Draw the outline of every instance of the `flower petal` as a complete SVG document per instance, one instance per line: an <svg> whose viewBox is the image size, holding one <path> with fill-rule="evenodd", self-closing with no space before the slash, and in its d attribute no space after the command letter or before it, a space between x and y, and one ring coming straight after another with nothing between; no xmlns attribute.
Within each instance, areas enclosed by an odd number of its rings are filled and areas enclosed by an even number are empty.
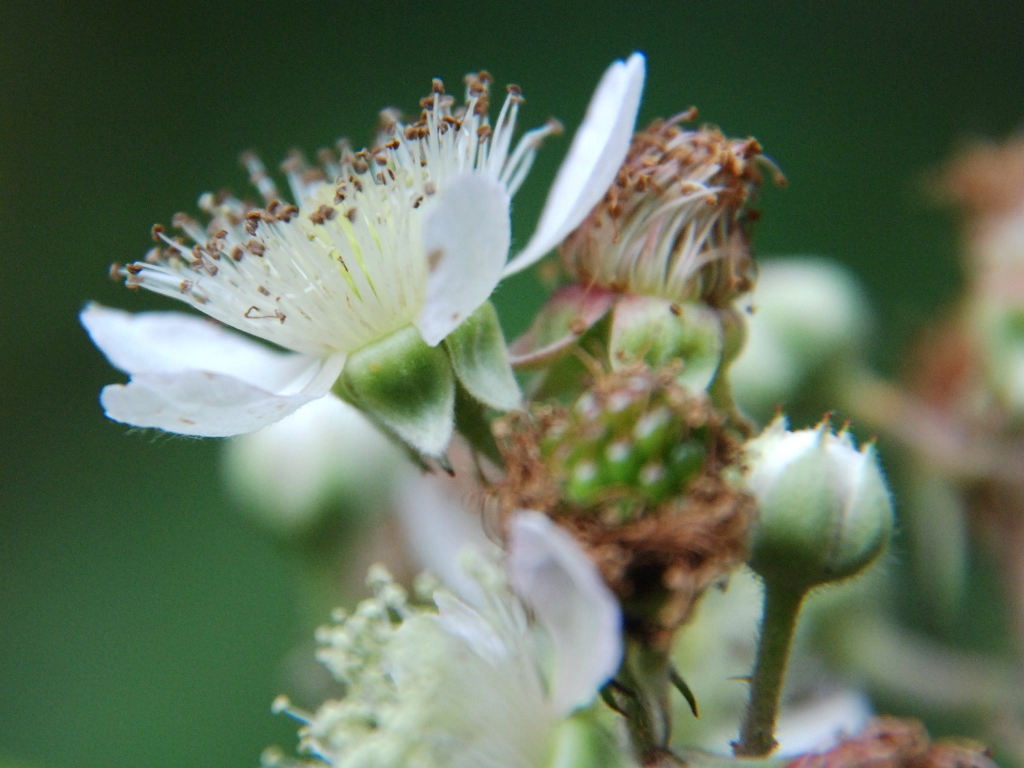
<svg viewBox="0 0 1024 768"><path fill-rule="evenodd" d="M511 229L509 210L510 200L506 187L496 180L481 174L462 174L449 182L439 198L423 216L423 242L430 266L424 305L416 324L428 345L435 346L488 299L500 280L510 245Z"/></svg>
<svg viewBox="0 0 1024 768"><path fill-rule="evenodd" d="M113 420L139 427L152 427L179 434L208 437L225 437L254 431L283 418L320 395L301 394L277 395L228 375L194 370L172 373L136 373L127 385L109 385L103 389L100 400L107 416Z"/></svg>
<svg viewBox="0 0 1024 768"><path fill-rule="evenodd" d="M455 479L416 472L405 476L399 486L396 508L408 550L417 567L435 574L451 590L464 600L478 607L484 600L479 584L462 568L461 555L470 549L496 557L499 551L485 533L480 515L473 514L463 506ZM453 451L457 476L461 475L457 454Z"/></svg>
<svg viewBox="0 0 1024 768"><path fill-rule="evenodd" d="M645 60L642 53L633 53L626 62L616 61L607 69L590 102L583 122L576 133L568 154L561 166L548 196L536 230L528 244L505 268L505 275L515 274L537 262L578 226L609 188L627 155L638 112L645 76Z"/></svg>
<svg viewBox="0 0 1024 768"><path fill-rule="evenodd" d="M113 366L127 373L172 373L193 370L226 375L269 392L280 392L294 384L318 364L320 358L297 354L277 352L206 319L178 312L144 312L135 314L90 303L80 314L80 320L93 341Z"/></svg>
<svg viewBox="0 0 1024 768"><path fill-rule="evenodd" d="M559 713L565 714L592 701L602 686L616 673L622 658L621 613L618 601L605 584L596 567L571 536L544 514L521 510L510 522L509 566L512 585L550 633L556 656L556 666L551 693L552 703Z"/></svg>

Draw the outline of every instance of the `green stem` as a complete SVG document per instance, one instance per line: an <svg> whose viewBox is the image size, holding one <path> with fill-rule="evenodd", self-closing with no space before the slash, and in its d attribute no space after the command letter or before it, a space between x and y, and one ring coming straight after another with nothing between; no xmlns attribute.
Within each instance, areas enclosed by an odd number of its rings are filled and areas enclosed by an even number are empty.
<svg viewBox="0 0 1024 768"><path fill-rule="evenodd" d="M626 714L631 742L637 753L641 758L666 747L670 733L669 689L670 683L670 662L668 652L633 640L627 640L626 654L619 680L630 692L623 699L623 707Z"/></svg>
<svg viewBox="0 0 1024 768"><path fill-rule="evenodd" d="M751 681L750 696L743 720L739 740L733 744L735 755L745 757L766 757L777 745L774 736L782 687L795 627L800 608L807 591L765 581L764 610L756 664Z"/></svg>

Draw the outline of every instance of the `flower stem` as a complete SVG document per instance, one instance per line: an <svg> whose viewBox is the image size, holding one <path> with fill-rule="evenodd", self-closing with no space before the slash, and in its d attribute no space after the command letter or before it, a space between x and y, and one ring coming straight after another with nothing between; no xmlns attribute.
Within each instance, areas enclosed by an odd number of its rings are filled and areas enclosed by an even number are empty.
<svg viewBox="0 0 1024 768"><path fill-rule="evenodd" d="M670 733L670 714L668 701L670 680L670 664L668 651L633 640L628 640L624 662L620 677L622 683L630 690L624 702L631 742L636 752L641 758L667 746Z"/></svg>
<svg viewBox="0 0 1024 768"><path fill-rule="evenodd" d="M751 682L750 696L741 727L739 740L733 743L734 753L739 757L766 757L777 745L774 736L782 687L797 618L807 590L765 581L764 609L757 658Z"/></svg>

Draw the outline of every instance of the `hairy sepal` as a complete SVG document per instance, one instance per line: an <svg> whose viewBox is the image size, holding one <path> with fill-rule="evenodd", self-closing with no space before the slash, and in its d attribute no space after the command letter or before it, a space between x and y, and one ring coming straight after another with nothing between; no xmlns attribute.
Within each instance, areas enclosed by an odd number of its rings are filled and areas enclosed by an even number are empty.
<svg viewBox="0 0 1024 768"><path fill-rule="evenodd" d="M421 454L438 457L444 454L453 431L455 382L448 356L441 348L427 346L416 327L408 326L351 354L347 359L343 373L345 396Z"/></svg>

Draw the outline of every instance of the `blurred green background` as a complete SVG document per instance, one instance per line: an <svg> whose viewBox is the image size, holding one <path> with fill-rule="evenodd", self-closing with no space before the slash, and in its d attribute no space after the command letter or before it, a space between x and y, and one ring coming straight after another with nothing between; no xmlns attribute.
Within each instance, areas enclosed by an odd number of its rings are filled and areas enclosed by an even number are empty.
<svg viewBox="0 0 1024 768"><path fill-rule="evenodd" d="M893 2L763 4L742 2L453 4L42 2L6 0L0 5L0 367L0 756L53 767L254 766L265 744L293 745L294 725L268 710L281 685L280 660L296 639L295 585L287 560L231 506L218 485L216 442L135 433L104 419L96 399L102 385L119 379L79 328L75 313L90 299L126 308L167 307L171 303L123 290L105 277L108 263L138 258L149 246L149 226L193 205L199 191L246 186L237 153L251 146L272 162L294 145L312 151L344 134L366 143L381 106L413 109L434 75L445 78L454 92L464 72L482 68L525 89L524 123L537 125L553 114L574 129L598 76L611 60L640 48L650 57L642 121L693 105L730 134L755 134L789 176L789 189L768 191L755 241L758 252L831 254L856 269L879 307L877 362L888 371L898 368L897 351L958 286L957 238L950 218L927 205L924 176L967 137L1006 135L1024 115L1024 8L1019 3ZM518 242L526 241L567 141L549 142L516 203ZM543 298L534 276L526 274L501 287L497 303L511 335L521 330Z"/></svg>

